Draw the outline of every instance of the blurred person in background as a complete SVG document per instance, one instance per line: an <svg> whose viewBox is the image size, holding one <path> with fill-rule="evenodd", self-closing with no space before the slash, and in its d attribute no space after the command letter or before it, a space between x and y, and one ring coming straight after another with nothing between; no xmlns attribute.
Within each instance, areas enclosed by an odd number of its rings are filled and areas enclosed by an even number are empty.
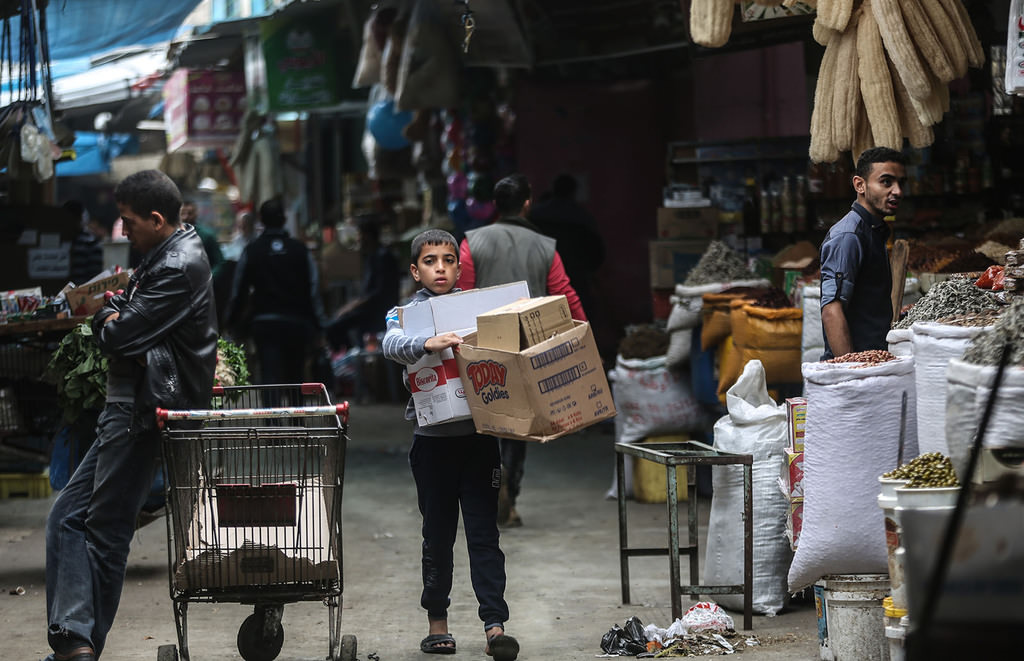
<svg viewBox="0 0 1024 661"><path fill-rule="evenodd" d="M235 271L232 290L225 314L225 325L236 338L248 336L254 340L259 368L258 384L294 384L305 382L305 364L311 350L320 340L323 323L323 309L320 297L318 268L306 245L290 236L285 228L286 217L281 199L275 198L262 204L258 213L265 228L262 234L247 245L240 255Z"/></svg>

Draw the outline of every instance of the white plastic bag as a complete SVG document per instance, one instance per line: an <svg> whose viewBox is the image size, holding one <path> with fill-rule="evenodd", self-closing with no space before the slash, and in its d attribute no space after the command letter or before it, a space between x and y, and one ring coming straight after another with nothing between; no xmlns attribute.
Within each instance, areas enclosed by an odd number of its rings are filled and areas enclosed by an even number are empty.
<svg viewBox="0 0 1024 661"><path fill-rule="evenodd" d="M783 608L788 593L786 578L793 554L785 534L789 500L778 488L778 477L785 462L785 448L788 440L786 407L775 403L768 395L764 369L759 360L750 360L738 380L727 392L728 414L717 421L714 428L714 447L720 451L753 455L752 477L753 515L753 612L772 616ZM708 529L704 581L708 585L735 585L743 583L743 466L714 466L712 470L713 494ZM743 595L719 595L720 604L738 612L743 608Z"/></svg>
<svg viewBox="0 0 1024 661"><path fill-rule="evenodd" d="M683 625L688 633L694 633L710 631L717 631L736 630L732 617L714 602L697 602L686 611L681 619Z"/></svg>
<svg viewBox="0 0 1024 661"><path fill-rule="evenodd" d="M947 373L945 435L950 457L958 476L963 478L971 446L990 394L996 371L996 366L969 363L960 359L953 359L948 362ZM984 448L1024 447L1024 368L1017 366L1007 366L985 435Z"/></svg>
<svg viewBox="0 0 1024 661"><path fill-rule="evenodd" d="M667 367L665 355L644 359L625 359L618 355L615 367L609 373L615 405L618 412L615 418L616 438L618 442L634 442L661 433L672 433L700 429L704 419L702 409L692 393L688 371L671 370Z"/></svg>
<svg viewBox="0 0 1024 661"><path fill-rule="evenodd" d="M1021 26L1024 26L1024 0L1011 0L1008 19L1008 27L1004 87L1007 94L1024 95L1024 40L1020 39Z"/></svg>
<svg viewBox="0 0 1024 661"><path fill-rule="evenodd" d="M886 337L886 341L888 345L888 351L892 354L898 357L907 357L913 355L912 332L912 328L902 328L900 329L893 329L889 331Z"/></svg>
<svg viewBox="0 0 1024 661"><path fill-rule="evenodd" d="M896 467L900 432L901 392L908 395L904 460L917 456L916 409L913 357L899 359L870 366L853 368L848 364L808 363L803 365L807 411L805 434L803 527L788 579L789 591L797 591L828 574L885 573L888 567L883 514L877 504L878 476Z"/></svg>
<svg viewBox="0 0 1024 661"><path fill-rule="evenodd" d="M912 341L915 364L915 383L917 398L917 416L919 447L920 453L939 452L948 456L950 451L946 441L946 426L947 403L946 399L947 367L951 359L962 357L973 338L988 331L992 327L964 327L932 322L915 322L912 327Z"/></svg>
<svg viewBox="0 0 1024 661"><path fill-rule="evenodd" d="M821 318L821 298L820 285L807 285L802 288L801 300L803 316L802 339L801 345L802 357L802 362L818 362L824 351L824 339Z"/></svg>

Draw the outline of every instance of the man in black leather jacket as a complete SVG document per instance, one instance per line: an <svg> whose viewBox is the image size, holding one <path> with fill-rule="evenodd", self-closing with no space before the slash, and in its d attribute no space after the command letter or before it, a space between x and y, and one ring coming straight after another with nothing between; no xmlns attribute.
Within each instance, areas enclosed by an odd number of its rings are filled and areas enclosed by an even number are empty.
<svg viewBox="0 0 1024 661"><path fill-rule="evenodd" d="M69 482L57 498L48 517L46 534L48 642L54 651L49 660L93 661L100 655L117 609L136 519L153 484L160 444L154 408L209 408L216 356L217 327L210 266L194 226L181 224L178 213L182 203L177 186L162 172L147 170L127 177L114 191L126 234L134 249L143 256L125 291L114 294L92 319L93 336L109 360L106 405L97 425L97 438Z"/></svg>

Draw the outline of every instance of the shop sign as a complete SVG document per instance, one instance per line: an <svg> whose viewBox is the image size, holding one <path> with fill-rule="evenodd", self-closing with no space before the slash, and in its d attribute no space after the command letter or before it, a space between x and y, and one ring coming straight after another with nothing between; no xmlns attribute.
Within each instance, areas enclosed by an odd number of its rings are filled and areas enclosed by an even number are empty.
<svg viewBox="0 0 1024 661"><path fill-rule="evenodd" d="M813 7L803 2L796 2L791 7L777 6L767 6L748 0L741 0L740 5L741 18L744 22L748 22L764 20L775 18L811 14L816 11Z"/></svg>
<svg viewBox="0 0 1024 661"><path fill-rule="evenodd" d="M262 46L265 63L269 106L270 111L283 111L305 109L333 105L339 102L338 72L336 66L338 54L333 20L324 20L324 15L309 17L266 20L260 24Z"/></svg>
<svg viewBox="0 0 1024 661"><path fill-rule="evenodd" d="M164 86L163 95L165 103L164 113L169 153L184 147L195 148L227 147L233 143L241 127L242 118L246 108L246 91L244 74L239 72L177 69Z"/></svg>

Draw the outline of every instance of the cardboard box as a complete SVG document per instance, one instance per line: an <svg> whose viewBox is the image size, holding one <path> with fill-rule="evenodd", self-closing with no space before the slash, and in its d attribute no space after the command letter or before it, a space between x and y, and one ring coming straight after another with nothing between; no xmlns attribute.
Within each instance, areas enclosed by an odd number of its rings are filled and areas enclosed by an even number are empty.
<svg viewBox="0 0 1024 661"><path fill-rule="evenodd" d="M660 207L657 212L657 239L716 239L718 234L719 213L717 209L707 207L701 208L676 208Z"/></svg>
<svg viewBox="0 0 1024 661"><path fill-rule="evenodd" d="M413 336L430 337L447 332L455 332L461 336L475 332L477 315L529 296L527 283L521 282L433 297L427 301L399 308L399 319L405 334ZM447 349L439 354L429 354L407 368L410 388L419 426L426 426L470 418L471 414L453 350Z"/></svg>
<svg viewBox="0 0 1024 661"><path fill-rule="evenodd" d="M804 449L805 426L806 424L807 402L806 398L800 397L788 398L785 400L787 415L787 425L789 442L788 449L796 453L802 453Z"/></svg>
<svg viewBox="0 0 1024 661"><path fill-rule="evenodd" d="M116 274L96 279L76 287L66 287L62 292L65 296L72 314L78 316L87 316L93 314L101 308L105 301L104 294L108 291L115 292L120 289L127 287L132 271L123 271Z"/></svg>
<svg viewBox="0 0 1024 661"><path fill-rule="evenodd" d="M457 353L459 375L467 386L466 396L478 432L509 438L545 442L614 416L616 411L591 328L586 322L574 322L574 328L519 352L483 348L478 345L476 334L468 335Z"/></svg>
<svg viewBox="0 0 1024 661"><path fill-rule="evenodd" d="M572 329L573 323L566 297L561 295L538 297L515 302L477 316L477 342L481 348L497 349L514 352L528 348L564 331Z"/></svg>
<svg viewBox="0 0 1024 661"><path fill-rule="evenodd" d="M649 249L650 284L652 288L674 288L677 283L682 283L689 272L698 262L710 243L710 239L691 239L689 240L668 240L650 241Z"/></svg>
<svg viewBox="0 0 1024 661"><path fill-rule="evenodd" d="M791 544L791 549L795 551L797 549L800 535L802 531L804 508L804 498L791 499L786 525L786 534Z"/></svg>
<svg viewBox="0 0 1024 661"><path fill-rule="evenodd" d="M787 466L787 474L788 494L791 499L802 499L804 495L803 483L804 477L804 452L794 452L786 450Z"/></svg>

